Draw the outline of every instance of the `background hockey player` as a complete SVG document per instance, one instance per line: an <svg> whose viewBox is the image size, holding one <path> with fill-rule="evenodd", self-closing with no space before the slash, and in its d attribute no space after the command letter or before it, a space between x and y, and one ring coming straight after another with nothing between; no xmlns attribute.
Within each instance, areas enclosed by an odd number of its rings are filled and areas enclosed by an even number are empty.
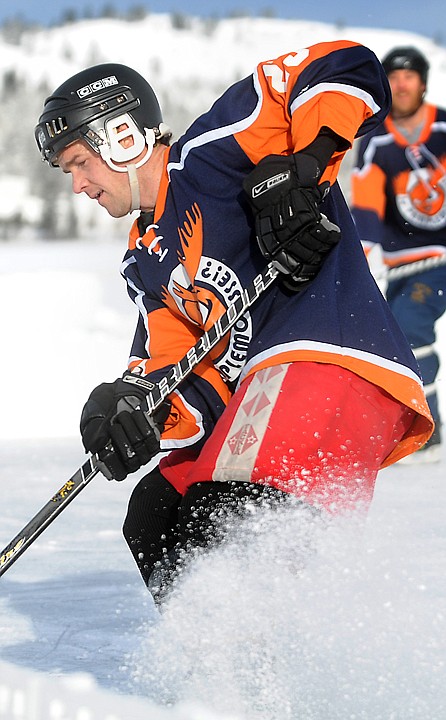
<svg viewBox="0 0 446 720"><path fill-rule="evenodd" d="M371 51L357 43L342 41L311 46L259 64L252 75L231 86L172 146L152 87L137 73L123 65L107 64L89 68L69 79L48 98L35 133L43 158L71 175L74 193L85 193L116 218L134 210L142 211L132 226L122 271L139 316L127 373L93 390L82 412L81 429L85 449L100 455L106 475L120 481L153 458L160 449L171 452L133 490L123 531L144 579L149 584L153 569L175 545L206 544L216 533L215 516L240 511L247 501L298 499L329 512L366 508L370 503L378 470L412 452L426 441L433 428L413 354L374 281L336 178L341 161L355 138L377 127L389 110L390 90L379 61ZM270 287L218 347L170 397L168 407L149 422L144 414L144 393L133 380L138 376L157 383L223 312L271 259L280 270L280 280Z"/></svg>
<svg viewBox="0 0 446 720"><path fill-rule="evenodd" d="M357 166L352 177L352 212L366 252L374 256L373 245L382 245L384 263L391 267L446 254L446 111L424 101L429 67L426 58L415 47L397 47L389 52L382 61L392 89L392 108L383 125L378 126L358 144ZM436 426L435 432L420 452L410 456L410 462L437 461L441 456L441 425L436 385L439 360L434 344L436 339L435 324L446 309L446 264L387 283L386 296L395 317L408 338L419 364L427 398Z"/></svg>

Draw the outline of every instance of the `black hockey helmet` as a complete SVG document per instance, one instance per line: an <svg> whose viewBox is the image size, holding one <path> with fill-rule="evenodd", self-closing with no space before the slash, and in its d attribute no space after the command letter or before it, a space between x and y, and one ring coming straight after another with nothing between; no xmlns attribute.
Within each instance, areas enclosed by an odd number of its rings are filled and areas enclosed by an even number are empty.
<svg viewBox="0 0 446 720"><path fill-rule="evenodd" d="M169 128L163 123L161 109L152 87L138 72L126 66L113 63L107 63L88 68L69 78L46 99L43 110L35 130L36 141L43 159L53 166L57 166L57 156L66 146L79 139L85 140L114 169L120 169L113 164L132 162L147 146L149 157L156 141L171 136ZM132 135L134 141L131 147L125 149L120 142L124 135ZM121 126L126 126L126 131L117 130Z"/></svg>
<svg viewBox="0 0 446 720"><path fill-rule="evenodd" d="M429 64L426 58L419 50L412 46L407 46L403 47L397 47L388 52L381 62L387 75L395 70L402 69L412 70L418 72L424 84L426 85L428 76Z"/></svg>

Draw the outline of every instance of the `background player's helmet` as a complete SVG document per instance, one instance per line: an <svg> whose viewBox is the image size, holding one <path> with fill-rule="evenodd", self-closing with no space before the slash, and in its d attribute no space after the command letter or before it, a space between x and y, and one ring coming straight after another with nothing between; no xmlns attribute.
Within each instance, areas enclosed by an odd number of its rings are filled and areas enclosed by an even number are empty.
<svg viewBox="0 0 446 720"><path fill-rule="evenodd" d="M426 86L429 67L429 63L423 54L413 46L406 47L398 47L391 50L382 60L382 64L387 75L392 71L402 69L413 70L419 73L423 83Z"/></svg>
<svg viewBox="0 0 446 720"><path fill-rule="evenodd" d="M162 121L162 113L153 89L141 75L129 67L113 63L105 63L83 70L66 81L45 101L43 111L35 130L35 137L43 159L53 166L57 166L57 156L66 146L79 139L86 141L114 170L126 169L118 167L114 163L131 163L147 146L148 150L143 162L149 158L156 140L170 137L170 130ZM130 135L134 141L131 147L124 147L121 141Z"/></svg>

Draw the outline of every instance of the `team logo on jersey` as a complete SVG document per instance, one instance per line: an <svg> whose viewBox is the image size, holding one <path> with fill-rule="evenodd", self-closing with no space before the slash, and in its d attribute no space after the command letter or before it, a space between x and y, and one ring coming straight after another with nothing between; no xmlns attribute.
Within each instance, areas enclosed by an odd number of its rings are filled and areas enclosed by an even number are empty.
<svg viewBox="0 0 446 720"><path fill-rule="evenodd" d="M180 246L178 253L178 263L171 273L167 287L163 287L163 300L176 314L180 313L202 330L208 331L242 292L243 289L235 272L222 261L202 255L203 241L203 219L198 205L194 204L186 213L185 221L178 231ZM247 356L247 351L252 335L251 317L248 312L237 321L231 330L211 352L215 365L226 379L235 380L243 367Z"/></svg>
<svg viewBox="0 0 446 720"><path fill-rule="evenodd" d="M162 262L168 253L168 248L163 246L162 242L164 238L159 232L159 227L155 222L147 226L143 235L135 237L138 232L133 233L133 229L133 227L129 244L129 249L146 250L147 254L157 256L158 262ZM137 228L137 224L135 223L134 228Z"/></svg>
<svg viewBox="0 0 446 720"><path fill-rule="evenodd" d="M395 194L397 207L402 217L414 227L422 229L437 230L446 227L446 169L437 157L428 150L424 144L417 146L409 146L406 150L406 156L412 169L408 172L401 173L395 180Z"/></svg>

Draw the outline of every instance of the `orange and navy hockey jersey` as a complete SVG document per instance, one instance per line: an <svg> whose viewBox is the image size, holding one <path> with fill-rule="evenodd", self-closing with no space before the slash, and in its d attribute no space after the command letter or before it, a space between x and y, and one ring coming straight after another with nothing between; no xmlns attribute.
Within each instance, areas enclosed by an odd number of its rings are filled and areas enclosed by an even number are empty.
<svg viewBox="0 0 446 720"><path fill-rule="evenodd" d="M260 63L253 74L230 87L166 152L164 173L152 220L142 228L144 217L134 223L122 268L130 296L141 311L128 367L156 382L172 367L267 264L255 241L252 217L241 186L244 178L263 157L270 154L286 155L306 148L326 125L352 145L354 139L380 124L389 110L390 90L378 59L370 50L354 42L340 41L320 44ZM239 382L261 368L288 362L310 361L340 365L370 380L416 412L410 435L395 450L389 462L407 453L414 444L428 438L432 425L414 358L371 275L349 211L335 179L345 151L334 155L322 179L333 185L321 209L340 228L343 236L308 289L298 294L288 292L278 281L265 292L213 352L172 394L172 411L162 438L162 449L187 448L198 451L210 433Z"/></svg>
<svg viewBox="0 0 446 720"><path fill-rule="evenodd" d="M382 245L384 261L391 267L430 257L446 254L446 111L426 103L426 117L417 142L411 143L399 132L390 115L385 121L384 125L377 127L358 143L356 166L352 174L352 197L351 210L367 254L375 243Z"/></svg>

